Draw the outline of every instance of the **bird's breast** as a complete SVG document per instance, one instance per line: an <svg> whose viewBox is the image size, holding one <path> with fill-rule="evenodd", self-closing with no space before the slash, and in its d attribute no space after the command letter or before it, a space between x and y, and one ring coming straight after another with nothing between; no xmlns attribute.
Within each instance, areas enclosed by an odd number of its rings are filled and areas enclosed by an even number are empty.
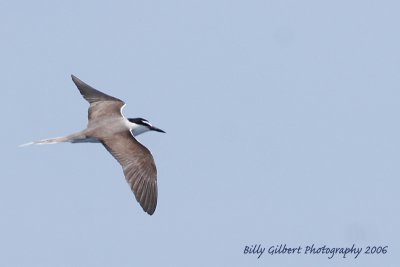
<svg viewBox="0 0 400 267"><path fill-rule="evenodd" d="M130 130L127 126L122 117L120 118L116 118L104 119L97 121L93 121L87 129L87 136L90 137L98 139L103 139L124 131Z"/></svg>

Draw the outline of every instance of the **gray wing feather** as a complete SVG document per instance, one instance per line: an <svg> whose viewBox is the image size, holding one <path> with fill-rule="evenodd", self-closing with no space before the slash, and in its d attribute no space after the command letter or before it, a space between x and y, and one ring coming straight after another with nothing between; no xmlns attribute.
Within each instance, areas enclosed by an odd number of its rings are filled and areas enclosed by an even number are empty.
<svg viewBox="0 0 400 267"><path fill-rule="evenodd" d="M125 177L133 192L137 201L139 202L145 212L151 215L154 213L157 203L157 172L155 163L150 151L136 140L128 130L114 135L110 138L107 138L101 141L105 147L114 157L120 164L122 166Z"/></svg>
<svg viewBox="0 0 400 267"><path fill-rule="evenodd" d="M108 95L104 93L99 91L96 89L85 83L74 75L71 75L73 81L79 90L82 96L91 104L95 102L102 101L117 101L124 102L119 99Z"/></svg>
<svg viewBox="0 0 400 267"><path fill-rule="evenodd" d="M121 100L117 98L108 95L92 87L73 75L71 75L73 81L79 90L81 94L90 104L88 112L88 116L89 122L96 119L105 117L109 118L114 115L115 116L122 116L121 112L121 108L126 104Z"/></svg>

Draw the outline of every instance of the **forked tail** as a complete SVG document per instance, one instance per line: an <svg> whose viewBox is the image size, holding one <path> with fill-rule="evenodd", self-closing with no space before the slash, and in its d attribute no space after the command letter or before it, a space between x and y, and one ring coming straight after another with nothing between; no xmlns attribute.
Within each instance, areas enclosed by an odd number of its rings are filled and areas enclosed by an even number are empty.
<svg viewBox="0 0 400 267"><path fill-rule="evenodd" d="M73 143L77 141L77 140L81 140L81 139L86 137L80 133L75 133L77 134L73 134L66 136L53 138L36 141L35 141L20 145L20 147L22 147L32 145L36 145L53 144L65 142L71 142Z"/></svg>

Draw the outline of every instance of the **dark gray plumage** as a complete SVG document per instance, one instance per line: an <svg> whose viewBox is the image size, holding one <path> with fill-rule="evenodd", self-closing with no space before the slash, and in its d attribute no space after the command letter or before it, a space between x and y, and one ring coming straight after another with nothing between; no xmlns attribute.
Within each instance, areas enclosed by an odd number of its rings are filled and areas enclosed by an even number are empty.
<svg viewBox="0 0 400 267"><path fill-rule="evenodd" d="M99 140L121 165L126 179L135 195L136 199L140 204L145 212L152 215L156 209L158 192L157 189L157 172L155 163L150 151L136 140L128 129L121 129L121 131L115 131L115 127L110 128L110 123L105 123L112 118L118 118L122 117L121 110L125 103L121 100L101 92L93 88L76 77L72 74L72 79L82 95L90 104L88 115L89 120L87 137L93 137ZM102 127L95 127L100 124Z"/></svg>
<svg viewBox="0 0 400 267"><path fill-rule="evenodd" d="M88 112L88 124L87 128L79 132L67 136L37 141L28 144L52 144L62 142L80 143L85 142L102 143L105 147L121 165L126 179L137 200L140 204L145 212L152 215L156 209L158 192L157 189L157 169L153 157L148 149L136 140L135 136L147 131L152 131L165 132L160 129L152 125L146 120L141 118L127 119L122 115L121 111L125 104L122 100L108 95L99 91L72 75L72 79L82 95L90 104Z"/></svg>

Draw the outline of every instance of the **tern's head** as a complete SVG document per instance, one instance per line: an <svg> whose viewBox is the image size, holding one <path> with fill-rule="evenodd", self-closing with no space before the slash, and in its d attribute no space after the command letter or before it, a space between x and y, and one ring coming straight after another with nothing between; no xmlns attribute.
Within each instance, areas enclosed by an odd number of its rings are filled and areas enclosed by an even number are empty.
<svg viewBox="0 0 400 267"><path fill-rule="evenodd" d="M131 126L130 124L131 130L134 136L136 136L142 133L149 131L155 131L164 133L166 132L152 125L148 120L141 118L128 118L128 120L131 124Z"/></svg>

